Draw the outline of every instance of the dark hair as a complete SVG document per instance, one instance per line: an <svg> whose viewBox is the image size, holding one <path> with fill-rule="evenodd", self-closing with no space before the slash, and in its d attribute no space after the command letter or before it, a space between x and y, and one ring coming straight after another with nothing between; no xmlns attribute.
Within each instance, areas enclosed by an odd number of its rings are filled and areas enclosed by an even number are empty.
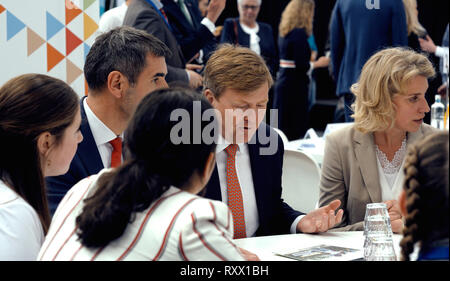
<svg viewBox="0 0 450 281"><path fill-rule="evenodd" d="M114 29L97 37L86 58L84 69L86 80L90 90L101 90L106 86L108 75L113 71L119 71L128 79L131 85L136 83L138 76L146 66L146 56L149 54L159 57L169 56L171 52L165 44L154 36L141 30L126 26L122 26Z"/></svg>
<svg viewBox="0 0 450 281"><path fill-rule="evenodd" d="M96 189L93 195L87 198L81 214L77 217L78 235L83 245L89 247L102 247L122 235L129 222L134 220L133 213L145 210L171 186L180 188L189 183L193 174L197 171L203 171L208 157L215 150L216 138L210 145L202 141L198 144L193 143L194 121L194 102L199 102L201 109L201 114L212 107L204 96L191 90L180 88L158 90L146 96L139 105L125 133L125 148L127 161L121 166L99 177ZM175 144L171 138L174 127L179 122L171 120L171 114L178 109L186 110L190 116L189 127L190 144ZM199 120L200 124L196 123L202 130L212 123ZM213 117L214 126L218 124Z"/></svg>
<svg viewBox="0 0 450 281"><path fill-rule="evenodd" d="M38 136L44 132L49 132L56 137L56 145L60 144L65 129L73 122L79 107L79 97L68 84L58 79L39 74L25 74L12 79L5 83L0 89L0 147L3 147L0 157L0 179L6 183L35 209L39 216L45 233L47 232L50 222L45 186L37 143Z"/></svg>
<svg viewBox="0 0 450 281"><path fill-rule="evenodd" d="M404 170L405 174L404 189L406 193L406 202L407 214L405 218L405 227L403 233L404 237L400 244L402 251L402 260L409 260L409 255L413 252L415 243L420 242L422 251L426 251L431 242L449 237L449 199L448 195L449 189L449 132L439 132L426 137L408 148L408 152L405 162Z"/></svg>

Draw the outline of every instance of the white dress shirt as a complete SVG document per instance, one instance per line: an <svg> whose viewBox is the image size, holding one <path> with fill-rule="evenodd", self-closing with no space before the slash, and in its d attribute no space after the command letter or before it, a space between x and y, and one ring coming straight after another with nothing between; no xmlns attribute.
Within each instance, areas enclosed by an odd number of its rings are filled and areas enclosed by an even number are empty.
<svg viewBox="0 0 450 281"><path fill-rule="evenodd" d="M238 178L242 193L244 211L247 237L253 237L259 226L259 218L252 173L248 145L244 143L239 143L235 161L236 165L236 173ZM224 149L231 144L220 135L216 149L216 158L222 201L228 205L227 186L226 179L227 171L226 173L227 153ZM296 227L298 223L305 215L299 215L294 221L291 226L290 231L292 234L296 233Z"/></svg>
<svg viewBox="0 0 450 281"><path fill-rule="evenodd" d="M35 260L44 241L44 235L43 228L37 213L32 206L10 188L6 186L4 182L0 180L0 261L31 261Z"/></svg>
<svg viewBox="0 0 450 281"><path fill-rule="evenodd" d="M89 107L87 103L87 99L84 99L83 104L88 122L94 139L98 149L103 164L105 168L109 168L111 165L111 157L113 149L112 145L109 142L117 137L114 132L107 127L94 113ZM123 132L120 136L123 141Z"/></svg>

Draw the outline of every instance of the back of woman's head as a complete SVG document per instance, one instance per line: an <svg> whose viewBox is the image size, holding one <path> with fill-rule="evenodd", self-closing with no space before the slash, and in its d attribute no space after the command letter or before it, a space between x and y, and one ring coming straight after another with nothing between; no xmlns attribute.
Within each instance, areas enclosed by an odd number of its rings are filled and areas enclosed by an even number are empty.
<svg viewBox="0 0 450 281"><path fill-rule="evenodd" d="M73 121L78 111L79 103L79 98L70 86L58 79L39 74L25 74L12 79L5 83L0 89L0 145L3 149L0 154L0 178L10 186L32 206L37 210L46 232L50 220L48 210L41 165L37 142L39 135L45 132L50 132L55 138L57 146L61 141L64 131Z"/></svg>
<svg viewBox="0 0 450 281"><path fill-rule="evenodd" d="M218 124L214 115L209 115L214 119L205 121L201 118L207 110L214 110L204 96L188 89L176 88L158 90L146 96L139 105L125 133L126 161L122 166L100 177L95 193L85 200L83 211L77 218L78 234L83 245L90 247L100 247L105 246L111 241L121 236L129 222L133 220L133 213L145 210L171 186L182 188L188 184L194 173L203 171L210 155L215 150L216 140L214 135L207 143L202 133L207 126L213 126L217 128Z"/></svg>
<svg viewBox="0 0 450 281"><path fill-rule="evenodd" d="M362 132L366 133L385 130L390 128L394 125L395 117L395 108L392 100L395 95L401 94L405 95L410 81L417 76L422 76L429 79L435 75L435 71L433 66L427 57L410 49L397 47L398 48L388 48L375 53L364 65L358 82L352 85L351 91L355 96L355 101L352 107L354 112L353 117L355 121L355 128Z"/></svg>
<svg viewBox="0 0 450 281"><path fill-rule="evenodd" d="M311 35L313 30L312 21L314 14L314 9L315 5L314 0L291 0L286 7L282 14L279 27L279 31L280 37L284 37L295 28L305 28L307 34Z"/></svg>
<svg viewBox="0 0 450 281"><path fill-rule="evenodd" d="M444 238L448 239L449 231L449 199L448 195L449 191L449 132L440 132L429 136L412 145L408 148L408 152L405 162L404 170L405 174L404 188L406 196L406 206L407 214L405 218L404 238L401 243L403 258L408 260L416 242L421 242L422 248L426 248L429 243Z"/></svg>

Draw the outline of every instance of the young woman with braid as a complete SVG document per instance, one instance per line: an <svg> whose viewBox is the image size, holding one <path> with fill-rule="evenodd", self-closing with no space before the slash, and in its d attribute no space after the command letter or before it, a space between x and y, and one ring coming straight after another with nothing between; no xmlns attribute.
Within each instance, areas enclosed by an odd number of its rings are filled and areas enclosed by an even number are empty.
<svg viewBox="0 0 450 281"><path fill-rule="evenodd" d="M400 196L399 202L402 212L405 217L404 237L400 244L402 251L402 260L410 260L410 255L414 250L416 243L419 243L420 248L418 260L449 260L449 140L449 132L440 132L431 135L414 144L409 147L404 168L405 176L404 189Z"/></svg>

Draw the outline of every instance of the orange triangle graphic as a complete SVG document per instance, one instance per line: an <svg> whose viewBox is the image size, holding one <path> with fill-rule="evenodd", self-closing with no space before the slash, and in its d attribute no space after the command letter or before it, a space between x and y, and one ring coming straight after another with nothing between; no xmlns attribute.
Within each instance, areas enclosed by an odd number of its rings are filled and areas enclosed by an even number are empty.
<svg viewBox="0 0 450 281"><path fill-rule="evenodd" d="M4 11L6 10L1 4L0 7L0 14Z"/></svg>
<svg viewBox="0 0 450 281"><path fill-rule="evenodd" d="M87 40L98 28L98 24L90 17L86 14L84 12L84 40Z"/></svg>
<svg viewBox="0 0 450 281"><path fill-rule="evenodd" d="M63 55L59 52L52 46L48 43L47 44L47 72L48 72L60 62L64 59L64 55Z"/></svg>
<svg viewBox="0 0 450 281"><path fill-rule="evenodd" d="M28 27L27 28L27 56L29 56L33 53L41 46L45 43L45 40L41 37L35 32Z"/></svg>
<svg viewBox="0 0 450 281"><path fill-rule="evenodd" d="M74 4L73 3L72 1L67 1L67 0L65 1L70 3L65 5L66 19L66 25L69 23L81 13L82 13L82 10Z"/></svg>
<svg viewBox="0 0 450 281"><path fill-rule="evenodd" d="M83 73L81 69L79 68L72 62L68 59L67 60L67 78L66 82L70 85L73 82Z"/></svg>
<svg viewBox="0 0 450 281"><path fill-rule="evenodd" d="M83 41L76 36L67 28L66 29L66 56L68 55L83 42Z"/></svg>

